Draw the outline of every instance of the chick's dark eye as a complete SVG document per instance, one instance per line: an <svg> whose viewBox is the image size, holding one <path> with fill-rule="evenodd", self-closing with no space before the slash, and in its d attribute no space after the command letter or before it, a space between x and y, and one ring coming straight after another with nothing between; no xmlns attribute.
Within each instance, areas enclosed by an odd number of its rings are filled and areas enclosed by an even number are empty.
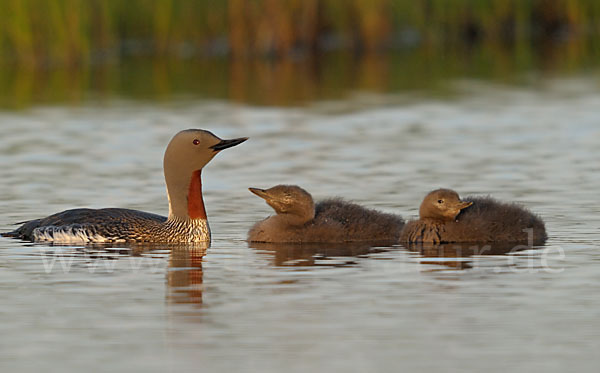
<svg viewBox="0 0 600 373"><path fill-rule="evenodd" d="M440 204L444 203L445 202L441 199L437 201L439 205Z"/></svg>
<svg viewBox="0 0 600 373"><path fill-rule="evenodd" d="M194 139L193 142L194 145L197 145L201 142L197 139Z"/></svg>

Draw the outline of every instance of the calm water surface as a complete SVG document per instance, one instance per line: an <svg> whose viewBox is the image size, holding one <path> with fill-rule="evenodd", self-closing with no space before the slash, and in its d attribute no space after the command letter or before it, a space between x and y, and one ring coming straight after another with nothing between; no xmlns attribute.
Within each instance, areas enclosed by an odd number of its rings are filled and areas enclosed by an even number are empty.
<svg viewBox="0 0 600 373"><path fill-rule="evenodd" d="M249 142L220 154L203 172L206 204L213 233L212 247L122 246L112 248L31 244L0 237L0 363L3 371L121 370L176 371L242 370L247 371L409 371L596 371L600 361L600 213L598 190L600 183L600 90L595 83L567 79L534 90L459 84L464 94L449 100L417 99L400 96L356 96L345 101L314 104L307 108L253 108L218 102L184 100L160 106L129 102L112 102L102 107L37 107L25 111L0 113L0 231L11 230L13 223L76 207L126 207L166 214L167 208L161 160L166 143L177 130L192 127L206 128L223 137L251 136ZM252 223L272 213L269 207L245 189L250 186L268 187L278 183L298 183L320 198L335 195L412 218L425 192L441 186L456 188L461 194L487 194L525 204L545 218L550 238L545 246L505 255L465 255L448 250L419 252L405 248L248 246L244 235Z"/></svg>

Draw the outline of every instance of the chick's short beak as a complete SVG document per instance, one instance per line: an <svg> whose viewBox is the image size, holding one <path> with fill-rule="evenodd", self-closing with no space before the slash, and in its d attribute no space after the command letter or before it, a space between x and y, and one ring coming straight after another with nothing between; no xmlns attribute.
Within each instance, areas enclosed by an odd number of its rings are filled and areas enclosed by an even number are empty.
<svg viewBox="0 0 600 373"><path fill-rule="evenodd" d="M459 210L465 209L473 204L473 202L469 202L461 201L457 206Z"/></svg>
<svg viewBox="0 0 600 373"><path fill-rule="evenodd" d="M262 198L268 201L269 197L267 193L266 190L263 189L250 187L249 190L249 191Z"/></svg>

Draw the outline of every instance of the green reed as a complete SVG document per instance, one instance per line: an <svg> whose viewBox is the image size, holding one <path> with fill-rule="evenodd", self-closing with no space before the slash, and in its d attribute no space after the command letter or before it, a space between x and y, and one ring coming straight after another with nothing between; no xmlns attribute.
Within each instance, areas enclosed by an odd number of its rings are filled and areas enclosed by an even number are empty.
<svg viewBox="0 0 600 373"><path fill-rule="evenodd" d="M85 64L98 56L118 58L127 53L143 53L153 55L182 54L186 51L203 51L218 41L225 41L225 51L234 56L271 55L287 56L292 52L311 53L326 48L350 49L366 53L398 47L407 35L417 35L417 43L436 47L458 44L487 43L504 43L520 48L531 48L531 40L571 38L579 41L584 49L596 47L600 26L600 2L596 0L227 0L1 0L0 5L0 59L32 65L57 64L77 65Z"/></svg>
<svg viewBox="0 0 600 373"><path fill-rule="evenodd" d="M25 107L34 103L75 102L114 96L158 100L184 96L220 98L257 104L292 105L313 100L337 98L354 91L383 92L423 91L444 93L444 82L457 78L474 78L502 82L516 81L532 72L564 75L597 69L600 64L600 1L593 0L128 0L0 0L0 107Z"/></svg>

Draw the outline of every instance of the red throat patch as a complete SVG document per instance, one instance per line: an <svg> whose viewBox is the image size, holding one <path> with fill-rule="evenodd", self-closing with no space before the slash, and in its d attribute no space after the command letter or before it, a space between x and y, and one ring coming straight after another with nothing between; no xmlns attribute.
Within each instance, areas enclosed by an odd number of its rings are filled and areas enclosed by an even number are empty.
<svg viewBox="0 0 600 373"><path fill-rule="evenodd" d="M191 219L207 219L202 193L201 170L193 171L189 187L188 196L188 214Z"/></svg>

